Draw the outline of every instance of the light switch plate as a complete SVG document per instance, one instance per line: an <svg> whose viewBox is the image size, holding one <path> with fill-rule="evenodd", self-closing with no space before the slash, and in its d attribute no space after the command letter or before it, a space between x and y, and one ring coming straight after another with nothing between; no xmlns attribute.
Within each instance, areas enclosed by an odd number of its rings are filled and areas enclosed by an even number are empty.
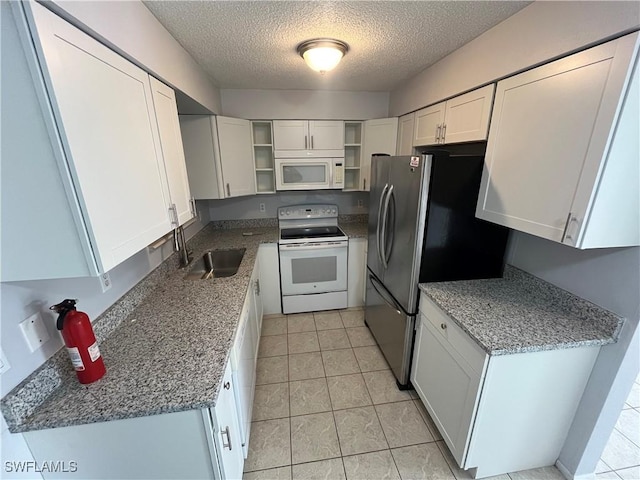
<svg viewBox="0 0 640 480"><path fill-rule="evenodd" d="M27 344L31 352L33 352L39 348L50 339L49 334L39 313L37 313L24 320L20 325L21 330Z"/></svg>
<svg viewBox="0 0 640 480"><path fill-rule="evenodd" d="M10 369L10 365L3 351L0 348L0 374L4 373L5 372Z"/></svg>

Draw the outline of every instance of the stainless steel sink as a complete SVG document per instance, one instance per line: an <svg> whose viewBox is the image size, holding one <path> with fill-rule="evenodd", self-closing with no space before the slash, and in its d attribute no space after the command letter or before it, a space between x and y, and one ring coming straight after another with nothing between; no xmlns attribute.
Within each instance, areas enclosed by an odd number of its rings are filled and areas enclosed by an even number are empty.
<svg viewBox="0 0 640 480"><path fill-rule="evenodd" d="M236 274L243 258L246 248L239 249L213 250L205 252L203 256L194 263L185 277L185 279L192 280L207 279L219 277L229 277Z"/></svg>

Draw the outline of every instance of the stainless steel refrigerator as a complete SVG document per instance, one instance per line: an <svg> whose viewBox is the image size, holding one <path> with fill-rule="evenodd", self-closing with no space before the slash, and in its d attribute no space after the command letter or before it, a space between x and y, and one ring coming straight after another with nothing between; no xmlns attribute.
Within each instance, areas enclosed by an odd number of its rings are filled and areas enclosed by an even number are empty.
<svg viewBox="0 0 640 480"><path fill-rule="evenodd" d="M462 147L460 152L433 150L419 156L372 156L369 208L366 303L365 320L395 375L400 389L408 386L416 317L418 310L418 283L428 282L501 277L504 269L504 255L509 229L475 218L475 212L483 165L484 145Z"/></svg>

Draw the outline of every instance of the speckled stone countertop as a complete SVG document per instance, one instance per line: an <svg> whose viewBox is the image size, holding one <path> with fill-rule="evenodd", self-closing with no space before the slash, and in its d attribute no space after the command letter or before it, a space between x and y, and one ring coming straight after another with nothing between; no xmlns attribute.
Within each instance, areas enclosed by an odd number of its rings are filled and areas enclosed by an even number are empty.
<svg viewBox="0 0 640 480"><path fill-rule="evenodd" d="M81 385L77 381L64 352L59 352L29 378L3 399L3 411L12 432L19 432L76 425L210 407L215 405L220 384L235 336L245 296L260 243L277 243L278 231L276 218L259 221L216 222L208 225L188 243L196 261L205 250L246 247L246 253L235 276L202 281L184 280L185 269L178 270L175 258L171 257L114 305L93 324L108 371L104 378L94 384ZM339 223L349 237L360 238L367 236L366 216L354 216ZM135 308L125 306L134 302Z"/></svg>
<svg viewBox="0 0 640 480"><path fill-rule="evenodd" d="M82 385L76 381L65 381L30 415L20 425L10 425L13 432L34 430L105 421L202 408L214 406L220 384L234 339L244 300L260 243L276 243L278 234L277 227L222 230L209 225L195 236L189 244L194 259L198 259L205 250L246 247L246 251L237 274L231 277L197 281L184 279L185 270L176 270L150 294L140 304L100 346L107 370L105 377L94 384ZM253 236L242 236L245 231L253 231Z"/></svg>
<svg viewBox="0 0 640 480"><path fill-rule="evenodd" d="M367 238L368 234L368 224L365 222L354 222L352 223L340 223L339 225L346 235L351 238Z"/></svg>
<svg viewBox="0 0 640 480"><path fill-rule="evenodd" d="M491 355L500 355L585 346L604 345L616 342L623 320L612 313L521 270L507 266L504 278L420 284L420 289L478 343L481 348Z"/></svg>

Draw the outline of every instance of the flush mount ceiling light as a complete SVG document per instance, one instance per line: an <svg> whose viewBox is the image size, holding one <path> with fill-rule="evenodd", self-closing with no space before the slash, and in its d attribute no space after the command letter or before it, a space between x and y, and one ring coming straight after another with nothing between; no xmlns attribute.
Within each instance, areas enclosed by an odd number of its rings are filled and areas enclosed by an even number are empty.
<svg viewBox="0 0 640 480"><path fill-rule="evenodd" d="M297 51L303 58L309 67L313 70L323 74L335 68L349 49L349 46L344 42L335 39L325 38L306 40L297 46Z"/></svg>

